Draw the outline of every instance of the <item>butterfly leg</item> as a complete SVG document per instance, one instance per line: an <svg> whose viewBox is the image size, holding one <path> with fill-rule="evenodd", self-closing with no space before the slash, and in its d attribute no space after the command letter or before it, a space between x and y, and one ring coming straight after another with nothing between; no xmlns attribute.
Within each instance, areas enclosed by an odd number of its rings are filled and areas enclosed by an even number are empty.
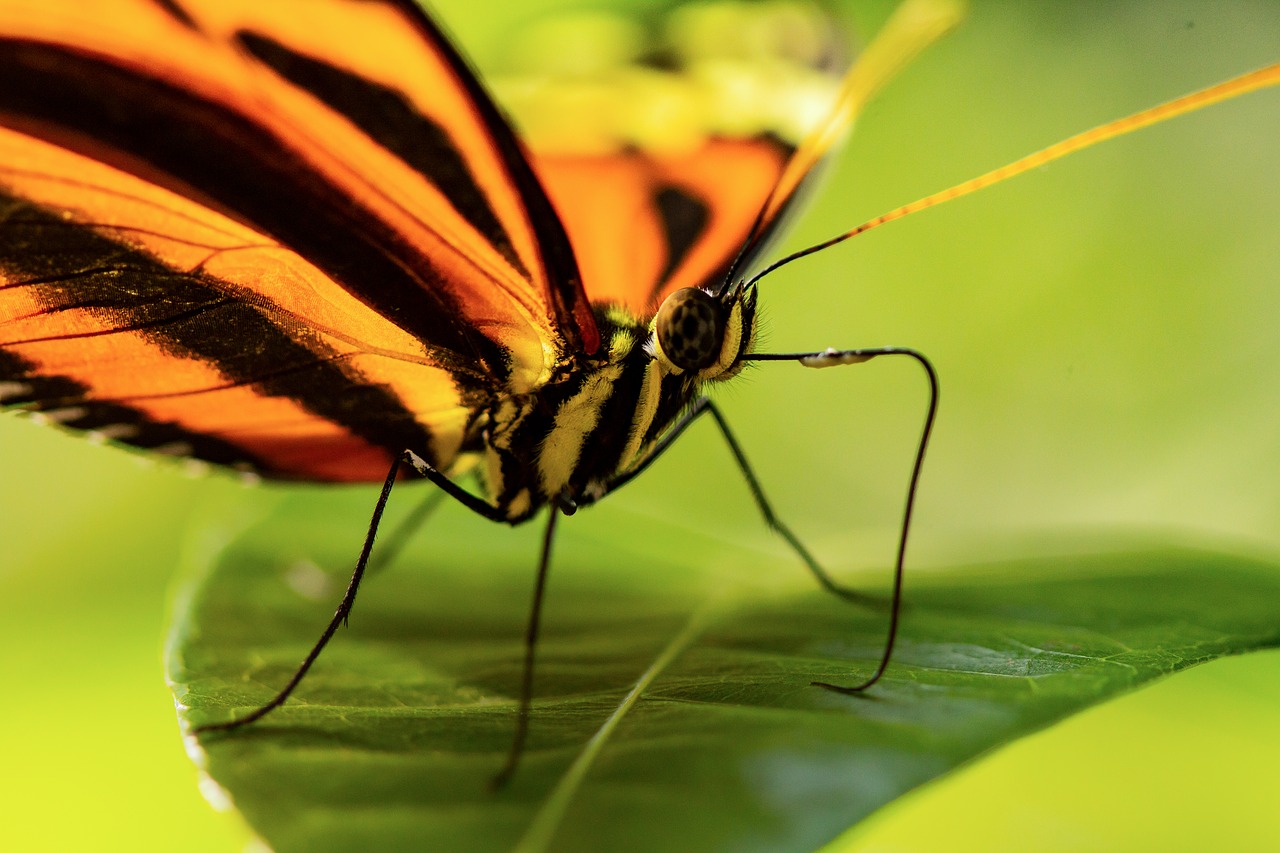
<svg viewBox="0 0 1280 853"><path fill-rule="evenodd" d="M925 452L936 416L939 388L936 371L927 357L915 350L896 347L883 347L840 351L828 349L822 352L778 354L754 354L748 357L754 361L798 361L803 365L816 368L861 363L883 356L904 356L915 360L925 372L929 383L929 404L911 474L895 562L893 588L887 637L879 663L873 674L862 682L848 686L816 681L811 685L846 694L856 694L866 690L878 681L887 669L895 645L900 616L906 544ZM624 485L649 467L694 422L705 413L711 415L727 444L768 527L783 537L826 590L846 600L866 604L880 604L879 599L855 591L837 583L818 563L799 539L776 515L766 497L742 449L723 415L709 398L699 398L690 409L636 466L610 483L607 490L580 505L593 502Z"/></svg>
<svg viewBox="0 0 1280 853"><path fill-rule="evenodd" d="M579 501L578 507L594 503L629 482L649 467L694 423L704 415L710 415L728 446L768 527L783 537L823 587L840 598L856 603L880 605L879 599L853 590L838 583L821 566L798 538L773 510L742 448L718 407L709 398L703 397L695 401L691 408L651 450L643 460L624 474L613 480L603 492L587 501ZM889 636L880 664L872 677L853 687L845 687L824 682L810 682L815 686L843 693L858 693L868 688L881 677L891 656L897 629L901 587L902 552L900 550L891 609ZM915 481L913 477L912 494Z"/></svg>
<svg viewBox="0 0 1280 853"><path fill-rule="evenodd" d="M496 791L504 787L516 771L523 753L528 731L532 696L536 645L540 630L541 615L557 519L562 511L572 512L572 507L564 511L560 502L551 502L535 583L532 604L524 642L524 656L515 732L506 760L502 768L490 781L490 789ZM440 487L443 491L479 513L495 521L506 521L505 516L499 511L463 490L444 475L413 454L406 451L405 461L414 467L416 471Z"/></svg>
<svg viewBox="0 0 1280 853"><path fill-rule="evenodd" d="M521 684L517 719L512 744L503 767L490 781L490 789L495 791L505 787L517 768L523 753L528 730L532 697L536 645L540 629L541 612L544 598L556 523L561 511L554 503L549 509L547 524L545 529L530 614L525 636Z"/></svg>
<svg viewBox="0 0 1280 853"><path fill-rule="evenodd" d="M384 482L355 568L345 593L334 615L320 637L285 687L268 702L243 717L220 723L203 725L195 728L194 733L201 734L209 732L233 730L255 722L282 705L301 682L339 627L346 623L368 563L376 533L392 489L404 460L398 457L392 466Z"/></svg>
<svg viewBox="0 0 1280 853"><path fill-rule="evenodd" d="M415 533L417 533L443 502L448 495L438 489L432 491L402 519L398 525L383 537L377 552L371 556L366 572L367 577L385 570L394 563Z"/></svg>
<svg viewBox="0 0 1280 853"><path fill-rule="evenodd" d="M703 397L695 401L688 412L657 442L641 462L609 483L606 490L589 501L579 501L578 506L589 505L620 488L642 473L652 464L694 423L704 415L710 415L724 438L767 526L782 537L826 590L844 599L863 604L879 604L879 599L853 590L837 583L816 560L799 539L774 511L741 447L720 410L709 398Z"/></svg>
<svg viewBox="0 0 1280 853"><path fill-rule="evenodd" d="M225 722L200 726L193 729L196 734L232 730L254 723L283 704L302 681L340 626L345 625L355 600L359 587L369 565L373 546L388 499L402 467L406 465L441 488L443 492L488 518L499 521L504 520L500 512L464 490L411 451L405 451L392 465L384 482L372 515L357 563L343 597L332 618L319 638L289 681L270 701L242 717Z"/></svg>
<svg viewBox="0 0 1280 853"><path fill-rule="evenodd" d="M371 558L366 573L368 577L383 570L393 564L410 540L441 505L448 494L442 490L432 490L390 533L383 536L379 549ZM474 460L461 465L456 462L450 468L450 473L455 477L469 472L474 466Z"/></svg>

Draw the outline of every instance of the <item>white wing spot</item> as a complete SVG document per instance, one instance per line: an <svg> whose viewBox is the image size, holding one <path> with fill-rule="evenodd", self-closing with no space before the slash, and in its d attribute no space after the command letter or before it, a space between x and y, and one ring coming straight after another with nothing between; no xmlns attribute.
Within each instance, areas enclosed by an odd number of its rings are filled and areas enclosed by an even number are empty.
<svg viewBox="0 0 1280 853"><path fill-rule="evenodd" d="M138 428L135 424L121 423L107 425L99 428L94 431L105 439L118 440L127 440L137 436L139 432Z"/></svg>
<svg viewBox="0 0 1280 853"><path fill-rule="evenodd" d="M88 410L81 406L73 406L63 408L46 410L39 413L38 420L43 423L61 424L81 419L88 414Z"/></svg>
<svg viewBox="0 0 1280 853"><path fill-rule="evenodd" d="M148 449L154 453L163 455L179 457L182 456L190 456L193 452L193 448L190 443L183 441L174 441Z"/></svg>
<svg viewBox="0 0 1280 853"><path fill-rule="evenodd" d="M34 387L27 383L12 381L0 381L0 404L10 399L25 397L34 393Z"/></svg>

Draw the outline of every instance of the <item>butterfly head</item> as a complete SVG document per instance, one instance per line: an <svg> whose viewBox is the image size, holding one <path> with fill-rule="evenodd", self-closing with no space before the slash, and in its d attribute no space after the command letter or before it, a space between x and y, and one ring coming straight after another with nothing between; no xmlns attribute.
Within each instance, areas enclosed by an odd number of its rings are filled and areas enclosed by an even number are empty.
<svg viewBox="0 0 1280 853"><path fill-rule="evenodd" d="M654 321L654 354L670 374L686 373L699 380L717 380L730 378L741 369L743 358L754 342L756 295L755 288L733 290L727 299L719 298L700 288L685 288L672 292L661 304Z"/></svg>

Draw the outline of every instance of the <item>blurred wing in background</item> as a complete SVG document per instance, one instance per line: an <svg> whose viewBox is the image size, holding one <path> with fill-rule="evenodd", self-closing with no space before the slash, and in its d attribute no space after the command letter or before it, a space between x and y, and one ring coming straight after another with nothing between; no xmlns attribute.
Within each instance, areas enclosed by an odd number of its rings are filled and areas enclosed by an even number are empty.
<svg viewBox="0 0 1280 853"><path fill-rule="evenodd" d="M768 4L689 4L649 29L624 17L595 13L529 27L514 52L516 68L493 81L500 100L508 106L533 152L534 165L570 235L592 303L618 305L635 317L650 317L667 294L687 286L719 291L740 252L748 245L754 254L779 218L780 205L761 223L761 213L802 140L830 115L848 59L848 40L830 16L811 3ZM598 46L586 60L558 47L569 42Z"/></svg>

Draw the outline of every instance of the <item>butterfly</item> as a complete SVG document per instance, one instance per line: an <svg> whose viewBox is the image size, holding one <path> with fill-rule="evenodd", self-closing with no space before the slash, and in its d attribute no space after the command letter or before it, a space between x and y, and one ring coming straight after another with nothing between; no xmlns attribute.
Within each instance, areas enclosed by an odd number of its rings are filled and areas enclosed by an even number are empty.
<svg viewBox="0 0 1280 853"><path fill-rule="evenodd" d="M757 283L771 268L752 273L821 157L894 71L956 21L949 4L912 3L845 78L830 115L813 134L792 143L765 133L658 159L633 152L560 159L529 154L458 52L421 8L407 0L289 3L111 0L93 5L0 5L0 180L5 233L0 252L0 401L65 427L150 451L278 479L383 483L347 598L293 681L271 703L226 725L251 723L284 701L349 612L393 484L410 473L423 476L464 506L496 522L520 524L545 511L548 526L538 577L545 580L556 521L630 483L697 420L710 418L727 440L761 510L828 590L857 598L831 579L773 512L722 415L702 389L732 378L750 361L792 360L818 367L915 352L895 349L773 354L756 352ZM515 748L504 775L513 770L527 722L535 634L531 630ZM863 690L883 673L892 649L893 624L878 671L844 690ZM450 475L474 463L480 490L471 492ZM869 228L945 199L938 195L867 224ZM952 196L1004 179L1003 174L979 180ZM907 525L897 559L899 585Z"/></svg>

